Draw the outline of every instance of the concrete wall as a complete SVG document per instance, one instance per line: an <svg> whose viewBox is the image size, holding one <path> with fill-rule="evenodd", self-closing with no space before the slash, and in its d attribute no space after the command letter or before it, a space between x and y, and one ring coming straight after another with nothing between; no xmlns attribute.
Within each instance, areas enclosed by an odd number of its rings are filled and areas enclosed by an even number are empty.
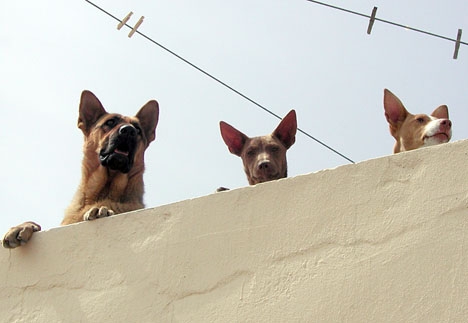
<svg viewBox="0 0 468 323"><path fill-rule="evenodd" d="M0 322L467 322L468 318L468 140L386 157L297 177L226 192L100 220L57 228L37 234L28 246L12 250L0 250Z"/></svg>

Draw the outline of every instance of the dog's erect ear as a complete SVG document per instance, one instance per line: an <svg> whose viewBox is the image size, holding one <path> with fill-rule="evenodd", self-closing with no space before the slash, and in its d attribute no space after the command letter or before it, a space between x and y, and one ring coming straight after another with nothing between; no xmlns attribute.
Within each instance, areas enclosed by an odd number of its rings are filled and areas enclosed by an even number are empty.
<svg viewBox="0 0 468 323"><path fill-rule="evenodd" d="M295 142L295 136L297 129L297 122L295 110L291 110L282 120L275 130L274 129L273 135L280 140L288 150Z"/></svg>
<svg viewBox="0 0 468 323"><path fill-rule="evenodd" d="M91 92L87 90L84 90L81 95L79 109L78 128L80 128L87 137L91 129L94 125L101 117L107 113L101 103L95 95Z"/></svg>
<svg viewBox="0 0 468 323"><path fill-rule="evenodd" d="M221 121L220 124L220 129L222 137L225 143L228 147L230 152L238 156L241 156L242 151L245 144L249 137L244 134L225 122Z"/></svg>
<svg viewBox="0 0 468 323"><path fill-rule="evenodd" d="M432 112L431 116L441 119L449 119L448 108L446 105L441 105Z"/></svg>
<svg viewBox="0 0 468 323"><path fill-rule="evenodd" d="M144 133L148 144L154 140L156 136L155 134L155 130L158 123L159 117L159 106L157 100L151 100L144 105L139 111L136 115L136 119L137 117Z"/></svg>
<svg viewBox="0 0 468 323"><path fill-rule="evenodd" d="M385 116L388 122L392 126L396 126L400 122L404 121L408 114L408 113L404 106L397 96L387 89L384 89L384 104Z"/></svg>

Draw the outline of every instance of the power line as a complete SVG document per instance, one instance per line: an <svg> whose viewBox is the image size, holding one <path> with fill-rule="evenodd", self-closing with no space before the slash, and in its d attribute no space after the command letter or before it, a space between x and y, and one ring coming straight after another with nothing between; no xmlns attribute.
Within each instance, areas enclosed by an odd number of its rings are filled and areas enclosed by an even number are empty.
<svg viewBox="0 0 468 323"><path fill-rule="evenodd" d="M374 8L373 15L368 15L347 9L340 7L321 2L314 0L306 0L306 1L314 3L348 13L371 19L371 23L373 23L373 20L378 21L395 26L427 35L438 38L450 41L456 43L457 48L455 53L454 58L456 58L458 50L459 44L468 45L468 43L460 40L461 36L461 29L458 30L458 35L457 39L452 38L430 32L416 28L415 28L391 21L382 19L375 17L376 6ZM367 32L370 33L370 31Z"/></svg>
<svg viewBox="0 0 468 323"><path fill-rule="evenodd" d="M282 121L281 117L262 105L250 98L226 83L222 81L186 59L144 34L137 30L135 32L149 41L182 61L230 90L256 106L261 109ZM354 164L355 162L351 159L330 146L301 129L297 127L297 130L309 138L333 152L341 157ZM111 17L120 23L122 23L122 21L107 11L88 0L84 0L107 15ZM131 29L134 28L125 23L125 26Z"/></svg>

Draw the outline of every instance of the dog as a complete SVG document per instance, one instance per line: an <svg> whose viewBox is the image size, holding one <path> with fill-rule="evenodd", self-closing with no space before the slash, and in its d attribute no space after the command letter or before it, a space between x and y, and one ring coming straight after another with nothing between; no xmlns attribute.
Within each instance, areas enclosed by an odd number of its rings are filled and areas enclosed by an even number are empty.
<svg viewBox="0 0 468 323"><path fill-rule="evenodd" d="M235 155L241 157L249 184L252 185L287 177L287 165L286 152L295 142L295 137L297 129L297 123L295 110L291 110L282 120L272 134L251 138L241 132L230 125L223 121L220 122L220 129L221 135L230 152ZM221 187L216 190L218 191L229 190Z"/></svg>
<svg viewBox="0 0 468 323"><path fill-rule="evenodd" d="M78 128L84 133L84 139L81 182L72 201L66 210L61 226L83 221L87 221L144 208L143 198L144 190L143 174L144 170L144 154L149 145L155 138L155 132L159 117L159 106L156 100L151 100L142 107L134 117L129 117L114 113L108 113L98 99L92 92L86 90L82 92L79 108ZM5 248L15 248L28 242L33 233L41 230L41 226L34 222L26 222L12 228L5 234L2 243Z"/></svg>
<svg viewBox="0 0 468 323"><path fill-rule="evenodd" d="M442 105L435 109L430 115L422 114L418 114L414 115L408 112L397 96L387 89L384 89L384 104L385 116L389 124L390 132L396 141L393 152L396 153L412 150L422 147L445 143L450 141L452 134L452 123L449 118L447 105Z"/></svg>

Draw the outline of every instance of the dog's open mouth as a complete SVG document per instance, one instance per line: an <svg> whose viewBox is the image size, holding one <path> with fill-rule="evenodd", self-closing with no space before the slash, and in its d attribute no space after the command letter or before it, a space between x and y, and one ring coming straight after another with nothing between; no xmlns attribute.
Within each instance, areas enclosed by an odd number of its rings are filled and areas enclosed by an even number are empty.
<svg viewBox="0 0 468 323"><path fill-rule="evenodd" d="M107 167L110 169L119 171L123 173L128 173L133 165L134 153L136 143L132 143L126 142L128 140L120 140L118 137L114 142L109 144L105 149L101 150L99 156L102 166Z"/></svg>
<svg viewBox="0 0 468 323"><path fill-rule="evenodd" d="M450 136L446 133L444 132L440 132L433 135L425 138L428 139L434 139L439 142L448 142L450 140Z"/></svg>
<svg viewBox="0 0 468 323"><path fill-rule="evenodd" d="M129 153L128 148L127 150L123 150L116 148L114 151L115 154L120 154L128 157Z"/></svg>

